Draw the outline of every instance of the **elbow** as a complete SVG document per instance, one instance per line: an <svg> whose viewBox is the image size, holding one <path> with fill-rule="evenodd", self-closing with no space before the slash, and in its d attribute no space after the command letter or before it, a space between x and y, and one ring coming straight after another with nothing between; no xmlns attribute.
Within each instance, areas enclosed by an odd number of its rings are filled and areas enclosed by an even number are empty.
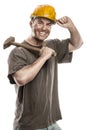
<svg viewBox="0 0 87 130"><path fill-rule="evenodd" d="M15 83L16 81L17 86L19 86L20 87L25 85L26 84L24 79L22 78L17 77L13 76Z"/></svg>
<svg viewBox="0 0 87 130"><path fill-rule="evenodd" d="M32 81L34 78L32 77L28 77L28 79L24 76L20 76L14 75L13 77L16 83L19 87L24 86L28 83Z"/></svg>
<svg viewBox="0 0 87 130"><path fill-rule="evenodd" d="M20 87L25 85L25 83L26 85L25 80L21 79L15 79L16 84Z"/></svg>
<svg viewBox="0 0 87 130"><path fill-rule="evenodd" d="M79 39L79 49L83 44L83 40L81 36Z"/></svg>
<svg viewBox="0 0 87 130"><path fill-rule="evenodd" d="M79 49L83 44L83 40L81 39L80 39L77 44L74 45L75 50L76 49Z"/></svg>
<svg viewBox="0 0 87 130"><path fill-rule="evenodd" d="M83 44L83 40L84 39L80 38L79 42L79 46L80 48Z"/></svg>
<svg viewBox="0 0 87 130"><path fill-rule="evenodd" d="M73 51L78 49L83 45L83 41L82 40L76 43L79 43L77 44L73 44L75 45L69 44L69 52L73 52Z"/></svg>
<svg viewBox="0 0 87 130"><path fill-rule="evenodd" d="M83 41L83 39L80 44L81 47L84 43Z"/></svg>
<svg viewBox="0 0 87 130"><path fill-rule="evenodd" d="M79 46L78 44L77 49L81 47L83 45L83 41L82 39L79 43Z"/></svg>

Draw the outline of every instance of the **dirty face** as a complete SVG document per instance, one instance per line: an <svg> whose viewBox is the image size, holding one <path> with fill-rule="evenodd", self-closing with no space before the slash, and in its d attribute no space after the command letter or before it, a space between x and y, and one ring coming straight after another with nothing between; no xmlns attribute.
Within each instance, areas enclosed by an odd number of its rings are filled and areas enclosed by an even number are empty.
<svg viewBox="0 0 87 130"><path fill-rule="evenodd" d="M30 23L32 30L32 36L37 39L42 41L46 39L49 35L51 30L52 22L49 20L45 18L38 17L39 18L35 18L33 21L32 23L31 21L31 25Z"/></svg>

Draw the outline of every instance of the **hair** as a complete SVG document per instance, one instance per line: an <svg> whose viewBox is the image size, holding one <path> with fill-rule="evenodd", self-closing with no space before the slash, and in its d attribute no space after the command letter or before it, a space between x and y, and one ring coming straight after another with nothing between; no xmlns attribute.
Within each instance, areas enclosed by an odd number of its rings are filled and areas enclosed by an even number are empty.
<svg viewBox="0 0 87 130"><path fill-rule="evenodd" d="M35 22L33 21L37 18L41 18L48 19L50 22L51 20L52 25L53 24L57 23L53 21L48 18L38 16L36 17L30 17L32 22Z"/></svg>

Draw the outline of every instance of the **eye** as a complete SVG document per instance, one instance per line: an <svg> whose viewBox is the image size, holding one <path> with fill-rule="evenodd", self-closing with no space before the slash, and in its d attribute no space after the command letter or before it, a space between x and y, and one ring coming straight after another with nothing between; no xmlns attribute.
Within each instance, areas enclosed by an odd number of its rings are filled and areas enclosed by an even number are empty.
<svg viewBox="0 0 87 130"><path fill-rule="evenodd" d="M50 23L47 24L48 28L51 28L52 24Z"/></svg>
<svg viewBox="0 0 87 130"><path fill-rule="evenodd" d="M50 24L49 22L48 26L52 26L51 22Z"/></svg>
<svg viewBox="0 0 87 130"><path fill-rule="evenodd" d="M40 20L36 23L40 24L43 24L41 20Z"/></svg>

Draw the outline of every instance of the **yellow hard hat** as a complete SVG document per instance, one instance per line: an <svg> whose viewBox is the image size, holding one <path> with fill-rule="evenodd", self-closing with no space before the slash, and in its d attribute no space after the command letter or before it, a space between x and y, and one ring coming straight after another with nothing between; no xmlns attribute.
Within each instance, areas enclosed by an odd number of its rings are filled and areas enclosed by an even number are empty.
<svg viewBox="0 0 87 130"><path fill-rule="evenodd" d="M55 24L56 20L56 13L54 7L51 7L53 6L46 4L48 5L38 5L35 9L33 13L31 14L31 18L34 17L43 17L48 19L54 22Z"/></svg>

